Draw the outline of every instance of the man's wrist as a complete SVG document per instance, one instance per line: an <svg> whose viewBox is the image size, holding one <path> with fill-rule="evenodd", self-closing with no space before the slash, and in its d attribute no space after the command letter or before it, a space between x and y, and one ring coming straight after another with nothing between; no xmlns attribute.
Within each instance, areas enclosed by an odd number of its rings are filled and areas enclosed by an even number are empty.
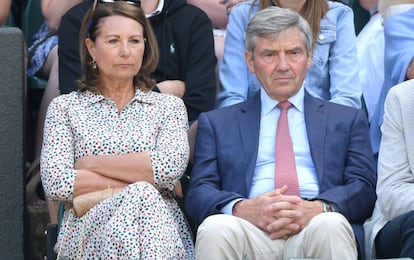
<svg viewBox="0 0 414 260"><path fill-rule="evenodd" d="M335 212L335 208L332 203L327 202L325 201L321 201L322 203L323 208L323 212Z"/></svg>
<svg viewBox="0 0 414 260"><path fill-rule="evenodd" d="M240 200L238 201L233 205L232 212L233 216L239 216L241 204L242 204L244 200Z"/></svg>

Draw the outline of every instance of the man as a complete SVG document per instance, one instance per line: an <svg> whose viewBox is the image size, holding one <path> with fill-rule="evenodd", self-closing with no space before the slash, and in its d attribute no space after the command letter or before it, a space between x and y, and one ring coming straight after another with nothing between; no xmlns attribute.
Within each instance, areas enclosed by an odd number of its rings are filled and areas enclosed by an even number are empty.
<svg viewBox="0 0 414 260"><path fill-rule="evenodd" d="M160 59L156 70L152 75L157 82L157 87L160 92L174 95L182 98L186 106L190 123L195 121L200 113L211 110L215 107L216 89L216 60L214 48L214 41L211 22L206 14L200 8L187 4L185 0L141 0L141 6L148 18L156 35L160 50ZM93 1L85 1L67 12L62 18L59 30L59 87L61 93L67 93L76 90L76 81L80 78L81 70L78 46L78 36L82 20L86 12L91 6ZM98 0L98 2L105 2L105 0Z"/></svg>
<svg viewBox="0 0 414 260"><path fill-rule="evenodd" d="M384 106L384 119L381 129L382 134L381 138L378 161L378 178L377 191L378 197L372 217L364 223L366 242L366 253L367 259L376 258L381 259L388 258L409 257L414 258L414 148L414 126L413 122L414 114L414 78L403 82L391 88L387 95Z"/></svg>
<svg viewBox="0 0 414 260"><path fill-rule="evenodd" d="M380 128L383 122L384 114L384 102L389 90L394 86L406 80L413 79L414 77L414 36L413 32L414 14L414 0L396 0L379 1L379 11L384 15L384 38L385 42L384 57L384 83L381 89L376 107L370 125L370 134L373 152L378 154L381 137L381 132Z"/></svg>
<svg viewBox="0 0 414 260"><path fill-rule="evenodd" d="M362 224L371 214L376 199L375 186L374 158L370 148L367 119L362 110L327 102L309 95L304 88L304 79L312 58L312 34L309 24L295 12L275 7L270 7L261 11L250 20L246 33L246 60L250 71L256 74L262 87L260 93L246 102L201 114L198 121L197 139L195 147L195 160L186 201L187 214L192 220L202 224L198 227L196 242L196 258L201 259L288 259L292 257L302 257L328 259L350 259L363 258L363 231ZM286 123L280 123L279 116L285 119L278 106L289 105L288 101L293 105L288 111L288 123L293 144L277 148L278 144L289 137L277 138L285 131ZM293 146L294 158L282 158ZM290 167L290 171L279 171L279 167ZM284 176L291 184L279 179ZM295 165L288 166L284 163L289 161Z"/></svg>
<svg viewBox="0 0 414 260"><path fill-rule="evenodd" d="M359 62L360 66L358 71L362 89L363 96L369 120L371 120L375 110L384 80L384 35L382 15L378 11L378 0L359 0L359 5L370 14L369 21L364 26L357 37L357 44L356 44Z"/></svg>

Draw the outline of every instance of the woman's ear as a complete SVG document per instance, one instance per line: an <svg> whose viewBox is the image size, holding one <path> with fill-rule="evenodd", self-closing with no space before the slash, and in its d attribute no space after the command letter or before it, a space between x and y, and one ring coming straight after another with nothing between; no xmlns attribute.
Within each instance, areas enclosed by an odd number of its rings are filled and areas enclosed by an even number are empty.
<svg viewBox="0 0 414 260"><path fill-rule="evenodd" d="M85 44L88 50L90 57L91 55L92 60L95 60L95 45L94 40L93 42L90 38L86 38L85 40Z"/></svg>

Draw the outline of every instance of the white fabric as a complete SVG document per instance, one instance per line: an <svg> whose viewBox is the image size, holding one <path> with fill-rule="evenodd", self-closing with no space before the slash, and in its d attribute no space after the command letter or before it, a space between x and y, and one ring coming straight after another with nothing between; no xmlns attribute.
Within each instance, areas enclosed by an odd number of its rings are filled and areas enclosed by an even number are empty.
<svg viewBox="0 0 414 260"><path fill-rule="evenodd" d="M367 108L370 121L374 112L384 81L384 47L385 43L384 38L384 33L381 15L377 13L375 13L357 36L357 50L360 67L359 71L359 75L362 91Z"/></svg>
<svg viewBox="0 0 414 260"><path fill-rule="evenodd" d="M267 234L249 222L240 218L223 214L214 215L207 218L198 228L196 244L196 259L200 260L207 259L243 259L256 260L281 259L302 258L335 259L345 260L352 259L357 259L357 253L355 237L351 226L344 216L338 213L322 213L315 216L300 233L287 239L283 239L271 240Z"/></svg>
<svg viewBox="0 0 414 260"><path fill-rule="evenodd" d="M378 163L378 172L377 191L378 199L376 203L373 215L364 225L366 240L365 244L366 248L366 255L368 259L374 251L374 240L378 232L389 220L414 209L414 135L414 79L399 84L390 89L385 102L384 122L381 128L382 134ZM375 257L374 253L371 257Z"/></svg>

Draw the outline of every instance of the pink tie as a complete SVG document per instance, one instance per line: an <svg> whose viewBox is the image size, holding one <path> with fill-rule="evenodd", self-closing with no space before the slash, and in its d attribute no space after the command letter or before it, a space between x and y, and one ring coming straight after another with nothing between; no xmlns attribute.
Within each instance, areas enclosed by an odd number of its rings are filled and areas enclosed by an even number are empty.
<svg viewBox="0 0 414 260"><path fill-rule="evenodd" d="M300 196L300 193L297 175L294 155L292 142L289 130L287 114L288 110L292 105L289 101L283 101L278 104L278 106L281 110L280 116L278 121L277 130L276 140L275 155L275 187L280 188L284 185L288 185L287 195L295 195Z"/></svg>

